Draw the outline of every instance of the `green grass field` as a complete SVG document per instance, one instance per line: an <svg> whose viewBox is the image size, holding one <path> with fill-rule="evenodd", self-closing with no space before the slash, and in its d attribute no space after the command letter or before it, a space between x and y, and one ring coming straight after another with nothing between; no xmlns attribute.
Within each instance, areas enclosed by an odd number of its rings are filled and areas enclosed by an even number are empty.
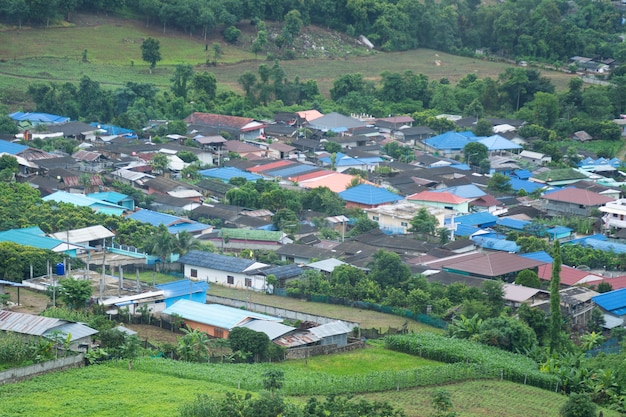
<svg viewBox="0 0 626 417"><path fill-rule="evenodd" d="M18 383L0 386L0 417L26 416L30 417L80 415L93 417L142 416L175 416L181 404L191 401L199 394L203 393L212 396L222 396L226 392L242 392L228 383L211 382L213 372L204 365L196 365L198 372L186 373L190 366L181 363L182 370L176 375L161 370L157 363L142 365L141 360L129 371L126 361L101 365L49 374ZM566 400L564 396L532 387L506 382L482 380L448 384L444 386L398 390L359 395L355 397L388 402L405 410L408 416L413 417L432 415L431 396L434 391L443 388L450 392L458 417L498 416L517 417L536 416L557 417L559 409ZM246 378L247 371L239 372L237 367L232 367L232 378ZM617 417L619 413L603 410L605 417ZM305 397L287 397L291 401L302 403ZM336 366L336 362L332 361L327 366ZM293 371L292 377L297 377L297 371Z"/></svg>
<svg viewBox="0 0 626 417"><path fill-rule="evenodd" d="M117 87L128 81L153 83L161 88L168 85L175 64L187 63L214 73L221 87L239 90L237 80L244 71L256 71L259 65L267 61L263 55L256 57L248 49L246 39L253 36L248 25L241 25L244 32L241 46L226 45L216 31L206 40L172 31L163 32L160 26L146 27L143 22L103 16L78 15L74 26L66 27L0 31L0 88L25 88L28 84L39 81L76 82L86 75L106 86ZM282 61L281 65L291 80L297 76L302 80L313 79L317 81L321 92L326 94L339 74L360 72L368 79L377 81L382 71L402 72L409 70L428 75L433 81L444 77L454 82L471 72L481 77L495 78L511 64L455 56L431 50L423 49L393 53L375 53L364 56L354 56L348 46L343 56L337 54L332 58L317 58ZM163 60L159 62L153 74L149 74L148 65L141 60L140 44L150 35L160 41ZM224 52L217 67L206 67L207 58L213 58L211 48L206 53L205 46L219 41L223 46ZM571 75L553 71L544 71L559 89L564 89ZM82 62L82 52L86 49L88 62ZM326 37L335 41L333 34Z"/></svg>

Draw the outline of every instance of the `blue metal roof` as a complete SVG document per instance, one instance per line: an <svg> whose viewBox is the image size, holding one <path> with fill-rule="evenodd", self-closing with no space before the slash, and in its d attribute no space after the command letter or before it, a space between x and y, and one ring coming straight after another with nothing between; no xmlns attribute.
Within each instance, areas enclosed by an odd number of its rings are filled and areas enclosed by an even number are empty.
<svg viewBox="0 0 626 417"><path fill-rule="evenodd" d="M205 304L183 299L177 302L163 311L166 314L176 314L180 316L184 319L229 330L252 319L264 320L276 322L282 322L281 318L261 314L223 305L215 304Z"/></svg>
<svg viewBox="0 0 626 417"><path fill-rule="evenodd" d="M529 181L512 177L508 180L512 190L517 191L524 189L528 194L546 187L545 184L542 184Z"/></svg>
<svg viewBox="0 0 626 417"><path fill-rule="evenodd" d="M522 149L521 146L501 136L496 134L489 137L478 140L478 142L486 146L489 151L506 150L518 149Z"/></svg>
<svg viewBox="0 0 626 417"><path fill-rule="evenodd" d="M605 310L613 313L617 315L621 315L626 314L626 288L620 289L604 293L596 296L592 298L593 302Z"/></svg>
<svg viewBox="0 0 626 417"><path fill-rule="evenodd" d="M127 209L127 208L101 200L95 199L82 194L70 193L63 191L58 191L43 198L44 201L53 201L71 204L82 207L89 207L98 212L105 210L107 214L111 214L122 215Z"/></svg>
<svg viewBox="0 0 626 417"><path fill-rule="evenodd" d="M13 155L15 155L27 149L29 149L29 147L24 145L3 140L0 140L0 151L1 153L5 153Z"/></svg>
<svg viewBox="0 0 626 417"><path fill-rule="evenodd" d="M220 168L215 168L202 170L198 172L205 177L215 178L227 182L231 179L237 177L242 177L249 181L256 181L263 178L262 176L245 171L232 167L224 167Z"/></svg>
<svg viewBox="0 0 626 417"><path fill-rule="evenodd" d="M454 221L461 224L478 226L479 225L494 225L499 218L487 212L478 212L461 216L455 217Z"/></svg>
<svg viewBox="0 0 626 417"><path fill-rule="evenodd" d="M486 249L508 252L519 252L520 248L514 241L510 241L505 239L500 239L489 237L484 237L481 235L477 236L473 236L471 239L477 245Z"/></svg>
<svg viewBox="0 0 626 417"><path fill-rule="evenodd" d="M218 270L222 271L242 273L246 271L250 267L256 263L256 261L213 253L196 250L192 250L179 258L178 263Z"/></svg>
<svg viewBox="0 0 626 417"><path fill-rule="evenodd" d="M45 113L35 112L32 113L28 112L16 112L9 114L10 118L16 121L28 121L34 124L41 123L49 124L70 122L70 118L68 117Z"/></svg>
<svg viewBox="0 0 626 417"><path fill-rule="evenodd" d="M99 200L115 203L131 198L128 195L117 192L112 191L108 191L104 192L93 193L87 194L88 197L93 198Z"/></svg>
<svg viewBox="0 0 626 417"><path fill-rule="evenodd" d="M537 252L533 252L529 253L519 254L519 256L529 259L531 259L547 263L552 263L553 259L547 252L543 251L539 251Z"/></svg>
<svg viewBox="0 0 626 417"><path fill-rule="evenodd" d="M528 221L510 218L499 218L496 223L501 226L517 230L523 230L524 228L532 222Z"/></svg>
<svg viewBox="0 0 626 417"><path fill-rule="evenodd" d="M516 170L511 174L513 175L519 179L522 180L526 180L532 177L532 173L528 170L524 170L520 169L521 170Z"/></svg>
<svg viewBox="0 0 626 417"><path fill-rule="evenodd" d="M164 224L167 227L170 234L176 234L183 231L193 232L197 231L206 230L212 226L168 214L145 209L142 209L128 215L127 218L129 218L141 222L150 224L157 227Z"/></svg>
<svg viewBox="0 0 626 417"><path fill-rule="evenodd" d="M470 141L467 137L468 136L452 131L440 135L431 137L423 141L427 145L435 149L446 150L446 149L455 150L460 150L464 148Z"/></svg>
<svg viewBox="0 0 626 417"><path fill-rule="evenodd" d="M376 205L385 203L389 203L402 200L402 197L383 188L376 187L368 184L361 184L344 190L338 194L341 198L347 201L367 205Z"/></svg>
<svg viewBox="0 0 626 417"><path fill-rule="evenodd" d="M481 229L476 227L462 224L457 224L456 226L455 235L464 237L465 236L470 236L475 233L481 230Z"/></svg>
<svg viewBox="0 0 626 417"><path fill-rule="evenodd" d="M468 184L462 185L432 191L437 192L448 192L462 198L477 198L486 195L484 191L475 185L473 184Z"/></svg>
<svg viewBox="0 0 626 417"><path fill-rule="evenodd" d="M209 283L202 281L194 281L187 279L185 279L157 285L156 284L156 288L164 291L164 295L165 299L178 297L188 295L193 293L204 292L208 291L209 287Z"/></svg>
<svg viewBox="0 0 626 417"><path fill-rule="evenodd" d="M285 168L273 170L269 171L264 174L269 175L274 177L278 177L287 178L296 175L310 172L315 171L320 169L320 167L313 165L297 164L299 165L292 166Z"/></svg>
<svg viewBox="0 0 626 417"><path fill-rule="evenodd" d="M107 135L128 135L133 136L134 132L133 130L113 125L107 124L103 124L95 122L91 122L90 125L97 128L105 131Z"/></svg>
<svg viewBox="0 0 626 417"><path fill-rule="evenodd" d="M38 228L28 228L24 229L14 229L0 232L0 242L12 242L20 245L51 250L64 243L60 240L55 239L48 237ZM35 229L39 229L41 234L37 233Z"/></svg>

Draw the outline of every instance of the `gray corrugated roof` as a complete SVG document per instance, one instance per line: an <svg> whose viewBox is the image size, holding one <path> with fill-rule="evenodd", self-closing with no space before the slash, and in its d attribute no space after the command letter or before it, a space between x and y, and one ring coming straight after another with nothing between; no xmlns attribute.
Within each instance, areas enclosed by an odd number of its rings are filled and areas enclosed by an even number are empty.
<svg viewBox="0 0 626 417"><path fill-rule="evenodd" d="M310 332L316 336L322 338L337 335L349 333L353 330L348 325L341 321L335 321L330 323L329 323L309 329Z"/></svg>
<svg viewBox="0 0 626 417"><path fill-rule="evenodd" d="M283 323L274 322L263 320L254 320L244 324L238 327L245 327L258 332L264 333L268 336L271 341L282 336L296 329L296 328L282 324Z"/></svg>
<svg viewBox="0 0 626 417"><path fill-rule="evenodd" d="M66 322L55 318L50 318L15 312L0 310L0 331L9 331L24 334L42 336L47 330Z"/></svg>
<svg viewBox="0 0 626 417"><path fill-rule="evenodd" d="M57 334L58 334L64 339L69 335L71 335L71 341L79 340L85 337L98 333L98 331L83 324L79 323L65 323L58 326L52 328L47 331L42 335L45 337L50 338Z"/></svg>
<svg viewBox="0 0 626 417"><path fill-rule="evenodd" d="M189 265L202 267L231 272L243 272L255 263L255 261L212 253L194 250L180 257L178 262Z"/></svg>

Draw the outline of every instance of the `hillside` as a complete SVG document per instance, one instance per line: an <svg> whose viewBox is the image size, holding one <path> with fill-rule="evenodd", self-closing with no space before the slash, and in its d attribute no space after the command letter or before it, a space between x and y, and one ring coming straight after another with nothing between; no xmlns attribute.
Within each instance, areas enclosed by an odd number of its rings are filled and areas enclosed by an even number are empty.
<svg viewBox="0 0 626 417"><path fill-rule="evenodd" d="M261 53L256 57L250 50L251 41L255 35L255 28L247 23L239 24L243 36L237 45L226 44L217 30L205 40L199 36L194 37L175 31L165 30L159 26L146 27L144 22L108 16L77 15L72 26L42 28L4 29L0 33L0 89L24 90L30 83L46 81L59 82L78 82L82 76L86 75L106 86L117 87L127 82L151 82L161 87L169 86L172 71L175 64L186 63L213 72L222 88L239 90L237 80L244 71L256 71L259 65L266 62L267 55ZM339 74L361 72L367 80L378 80L382 71L403 72L407 70L428 75L430 79L446 78L454 82L469 73L475 73L482 77L496 77L511 64L456 56L425 49L388 53L368 51L349 37L314 26L305 28L295 44L295 60L280 62L290 79L298 76L301 80L314 79L318 82L321 92L326 94ZM160 40L163 60L159 62L153 74L149 74L148 65L141 60L140 44L147 36ZM570 75L549 70L546 74L560 90L565 87ZM206 65L207 59L213 60L211 45L219 41L224 51L216 67ZM270 34L277 29L269 26ZM86 61L82 60L86 50Z"/></svg>

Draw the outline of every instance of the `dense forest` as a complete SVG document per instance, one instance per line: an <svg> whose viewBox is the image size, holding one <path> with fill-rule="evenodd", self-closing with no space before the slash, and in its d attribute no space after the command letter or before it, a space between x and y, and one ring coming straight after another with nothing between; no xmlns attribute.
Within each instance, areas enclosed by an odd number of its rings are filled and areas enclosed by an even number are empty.
<svg viewBox="0 0 626 417"><path fill-rule="evenodd" d="M74 11L109 13L125 10L145 20L148 25L161 25L164 30L175 28L199 36L217 30L230 27L243 20L255 22L264 20L281 21L291 19L304 25L313 24L341 31L352 36L366 35L381 50L404 50L423 47L467 55L474 54L478 48L506 56L561 64L574 55L611 57L618 60L626 59L626 47L618 36L622 28L622 11L610 2L594 2L590 0L523 0L484 5L478 0L415 1L411 0L325 0L297 2L290 0L4 0L0 5L0 18L17 25L25 24L46 25L57 19L70 19Z"/></svg>

